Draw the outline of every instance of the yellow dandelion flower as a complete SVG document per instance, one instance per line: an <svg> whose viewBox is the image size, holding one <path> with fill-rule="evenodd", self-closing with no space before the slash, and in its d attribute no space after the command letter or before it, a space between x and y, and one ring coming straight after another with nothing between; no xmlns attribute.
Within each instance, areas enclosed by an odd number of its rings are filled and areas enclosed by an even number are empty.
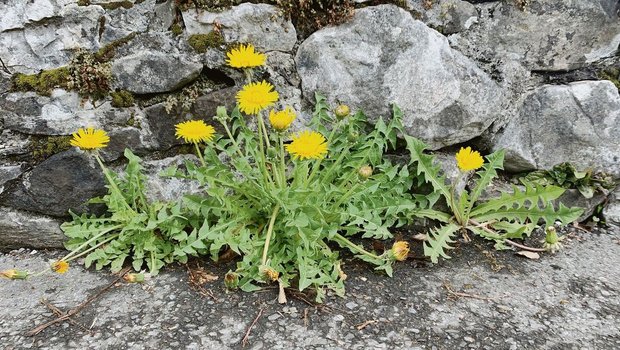
<svg viewBox="0 0 620 350"><path fill-rule="evenodd" d="M403 261L407 259L410 249L409 250L409 245L407 242L403 241L398 241L393 244L391 251L391 252L394 259L398 261Z"/></svg>
<svg viewBox="0 0 620 350"><path fill-rule="evenodd" d="M293 137L293 141L286 146L287 151L295 158L300 159L321 159L326 156L328 148L325 137L317 132L305 130Z"/></svg>
<svg viewBox="0 0 620 350"><path fill-rule="evenodd" d="M265 81L261 81L260 83L251 83L244 86L242 90L237 93L236 98L239 105L239 109L246 114L256 114L261 110L271 106L278 100L279 96L273 85Z"/></svg>
<svg viewBox="0 0 620 350"><path fill-rule="evenodd" d="M255 52L254 46L250 44L246 45L241 45L237 48L234 48L230 51L226 53L228 58L226 62L228 65L234 68L250 68L264 65L266 58L264 53Z"/></svg>
<svg viewBox="0 0 620 350"><path fill-rule="evenodd" d="M484 161L482 157L478 151L472 151L471 147L467 147L465 148L461 148L456 155L457 164L460 170L465 172L467 171L479 169L483 165Z"/></svg>
<svg viewBox="0 0 620 350"><path fill-rule="evenodd" d="M59 273L59 274L63 274L67 272L69 268L69 266L68 262L61 260L53 263L52 263L51 267L53 271Z"/></svg>
<svg viewBox="0 0 620 350"><path fill-rule="evenodd" d="M295 120L296 116L294 110L290 107L288 107L283 110L277 112L273 110L270 111L269 120L272 127L276 130L280 132L285 131L291 124Z"/></svg>
<svg viewBox="0 0 620 350"><path fill-rule="evenodd" d="M206 124L203 120L192 120L176 124L176 134L175 134L178 139L182 138L188 143L194 143L211 141L214 137L215 131L214 127Z"/></svg>
<svg viewBox="0 0 620 350"><path fill-rule="evenodd" d="M110 139L105 131L89 127L85 129L81 128L77 132L72 135L73 137L70 142L71 145L79 148L85 150L94 150L100 148L105 148Z"/></svg>

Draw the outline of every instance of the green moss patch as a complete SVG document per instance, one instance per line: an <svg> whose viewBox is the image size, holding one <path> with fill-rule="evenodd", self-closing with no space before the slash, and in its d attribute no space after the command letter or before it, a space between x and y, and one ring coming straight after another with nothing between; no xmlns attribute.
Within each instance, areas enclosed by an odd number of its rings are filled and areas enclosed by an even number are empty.
<svg viewBox="0 0 620 350"><path fill-rule="evenodd" d="M188 44L198 53L202 53L206 52L210 48L219 48L225 44L224 37L219 31L214 30L206 34L196 34L189 36L188 40Z"/></svg>
<svg viewBox="0 0 620 350"><path fill-rule="evenodd" d="M34 162L38 163L48 158L53 155L69 149L71 146L70 141L72 137L68 135L69 136L33 136L30 144L28 148Z"/></svg>
<svg viewBox="0 0 620 350"><path fill-rule="evenodd" d="M29 75L19 73L13 76L13 91L34 91L41 95L49 96L54 88L68 88L71 73L68 67L61 67L56 69L44 70L37 74Z"/></svg>
<svg viewBox="0 0 620 350"><path fill-rule="evenodd" d="M113 107L120 108L125 107L129 107L133 106L135 102L133 94L128 91L124 90L120 90L122 91L118 91L110 93L110 95L112 99L111 103Z"/></svg>

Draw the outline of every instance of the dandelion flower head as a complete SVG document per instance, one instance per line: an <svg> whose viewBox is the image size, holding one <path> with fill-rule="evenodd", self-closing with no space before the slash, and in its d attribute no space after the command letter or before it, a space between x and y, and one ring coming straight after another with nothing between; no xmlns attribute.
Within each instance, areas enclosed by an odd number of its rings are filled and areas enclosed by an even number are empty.
<svg viewBox="0 0 620 350"><path fill-rule="evenodd" d="M286 146L287 151L296 159L323 159L326 155L328 150L328 146L324 136L317 132L305 130L299 133L293 137L293 141Z"/></svg>
<svg viewBox="0 0 620 350"><path fill-rule="evenodd" d="M215 133L215 129L211 125L207 125L203 120L191 120L180 123L176 125L176 134L177 139L183 138L187 143L195 143L211 141L213 138Z"/></svg>
<svg viewBox="0 0 620 350"><path fill-rule="evenodd" d="M465 148L461 148L457 153L455 157L456 157L458 168L462 171L466 172L467 171L479 169L483 165L484 161L482 157L478 151L473 151L470 146Z"/></svg>

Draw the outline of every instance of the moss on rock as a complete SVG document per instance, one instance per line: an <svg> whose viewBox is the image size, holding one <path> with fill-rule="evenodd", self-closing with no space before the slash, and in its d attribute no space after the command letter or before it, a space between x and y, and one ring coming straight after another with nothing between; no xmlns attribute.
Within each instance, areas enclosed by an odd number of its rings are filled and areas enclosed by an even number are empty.
<svg viewBox="0 0 620 350"><path fill-rule="evenodd" d="M34 162L39 163L53 155L69 149L71 147L70 142L72 136L69 135L65 136L33 136L31 140L30 144L28 148Z"/></svg>
<svg viewBox="0 0 620 350"><path fill-rule="evenodd" d="M34 91L41 95L49 96L54 88L67 88L69 84L71 74L68 67L61 67L56 69L44 70L37 74L30 75L19 73L13 76L12 82L13 82L13 91Z"/></svg>
<svg viewBox="0 0 620 350"><path fill-rule="evenodd" d="M126 107L130 107L134 105L134 97L132 93L128 91L124 90L114 92L110 93L111 99L112 97L111 105L114 107L119 108Z"/></svg>
<svg viewBox="0 0 620 350"><path fill-rule="evenodd" d="M207 34L196 34L189 36L188 40L188 44L198 53L202 53L206 52L210 48L218 48L225 44L224 38L220 31L213 30Z"/></svg>

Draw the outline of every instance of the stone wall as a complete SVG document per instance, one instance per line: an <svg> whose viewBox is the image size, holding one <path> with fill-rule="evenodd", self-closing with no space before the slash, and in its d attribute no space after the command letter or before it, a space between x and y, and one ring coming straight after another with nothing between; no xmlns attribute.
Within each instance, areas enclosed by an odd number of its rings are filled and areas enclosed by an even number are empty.
<svg viewBox="0 0 620 350"><path fill-rule="evenodd" d="M331 102L343 101L373 117L389 115L389 105L396 102L404 112L407 132L426 141L436 151L467 143L487 152L501 148L507 149L506 169L513 172L549 168L566 160L580 167L601 170L620 178L620 54L620 6L617 0L504 0L500 1L414 0L384 2L356 0L353 15L338 26L328 26L304 38L284 11L268 4L244 3L215 12L175 0L16 0L0 2L0 221L0 249L22 246L59 247L63 239L59 226L69 211L86 211L85 200L105 192L102 174L89 158L68 146L69 135L81 127L92 126L108 130L112 141L102 156L112 167L121 166L123 148L128 147L148 160L153 195L174 198L189 185L176 182L163 184L156 174L161 165L179 161L184 149L174 137L174 124L192 118L211 119L218 104L233 105L235 92L243 83L243 75L225 65L225 51L236 43L251 43L267 54L267 65L257 74L275 84L284 104L301 111L295 128L303 128L315 90L325 93Z"/></svg>

